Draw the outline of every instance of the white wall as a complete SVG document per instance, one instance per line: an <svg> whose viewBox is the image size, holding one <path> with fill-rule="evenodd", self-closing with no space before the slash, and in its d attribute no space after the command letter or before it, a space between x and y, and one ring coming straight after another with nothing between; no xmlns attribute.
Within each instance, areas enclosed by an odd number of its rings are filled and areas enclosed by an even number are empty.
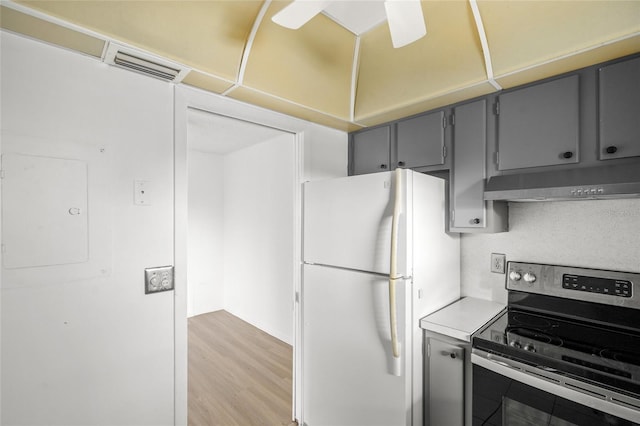
<svg viewBox="0 0 640 426"><path fill-rule="evenodd" d="M84 263L34 268L2 270L1 307L1 423L8 425L168 425L174 422L173 292L144 295L143 278L144 267L173 264L173 89L170 84L105 65L94 59L1 32L1 99L2 151L63 158L73 158L88 162L89 175L89 261ZM133 185L135 178L151 181L151 206L140 207L133 204ZM2 205L4 210L16 206Z"/></svg>
<svg viewBox="0 0 640 426"><path fill-rule="evenodd" d="M463 234L461 241L462 262L461 267L462 291L464 295L506 302L505 275L490 272L490 253L505 253L508 260L640 272L640 199L621 200L510 203L509 208L510 231L506 233L490 234Z"/></svg>
<svg viewBox="0 0 640 426"><path fill-rule="evenodd" d="M302 181L308 181L347 176L348 172L348 145L347 141L348 135L337 130L316 126L313 132L306 132L304 135L304 167Z"/></svg>
<svg viewBox="0 0 640 426"><path fill-rule="evenodd" d="M188 264L188 315L192 316L214 311L224 309L224 176L224 156L196 150L189 150L188 159L189 186L188 191L188 225L189 229Z"/></svg>
<svg viewBox="0 0 640 426"><path fill-rule="evenodd" d="M286 134L227 155L224 164L225 288L225 309L239 317L289 344L293 344L293 303L294 287L293 283L294 235L294 186L296 182L294 135Z"/></svg>

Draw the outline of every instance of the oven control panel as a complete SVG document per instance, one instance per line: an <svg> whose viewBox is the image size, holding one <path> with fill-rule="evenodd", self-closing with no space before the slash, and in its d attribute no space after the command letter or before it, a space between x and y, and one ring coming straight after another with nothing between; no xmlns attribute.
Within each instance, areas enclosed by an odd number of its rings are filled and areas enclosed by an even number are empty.
<svg viewBox="0 0 640 426"><path fill-rule="evenodd" d="M506 278L506 289L573 299L640 309L640 299L633 287L640 285L640 273L613 271L574 267L517 262L508 262Z"/></svg>
<svg viewBox="0 0 640 426"><path fill-rule="evenodd" d="M563 288L572 290L589 292L630 298L632 295L632 283L627 280L610 279L604 278L585 276L570 274L563 274L563 279L562 284Z"/></svg>

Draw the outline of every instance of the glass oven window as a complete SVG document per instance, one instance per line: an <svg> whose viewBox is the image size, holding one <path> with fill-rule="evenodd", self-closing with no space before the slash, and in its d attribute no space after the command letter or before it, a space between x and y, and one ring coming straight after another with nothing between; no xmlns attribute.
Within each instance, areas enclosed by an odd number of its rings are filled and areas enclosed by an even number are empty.
<svg viewBox="0 0 640 426"><path fill-rule="evenodd" d="M552 414L546 413L543 411L507 397L504 397L502 402L503 414L502 416L506 424L512 426L538 426L542 425L559 426L579 426L574 423L561 419Z"/></svg>
<svg viewBox="0 0 640 426"><path fill-rule="evenodd" d="M473 397L472 404L473 426L614 426L629 426L637 424L549 393L491 371L474 364L472 368L473 380Z"/></svg>

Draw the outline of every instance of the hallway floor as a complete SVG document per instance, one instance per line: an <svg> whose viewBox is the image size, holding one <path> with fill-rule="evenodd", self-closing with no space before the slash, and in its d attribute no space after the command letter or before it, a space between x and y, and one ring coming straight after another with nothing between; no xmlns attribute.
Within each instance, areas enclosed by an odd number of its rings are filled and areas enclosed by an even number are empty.
<svg viewBox="0 0 640 426"><path fill-rule="evenodd" d="M193 317L188 320L189 351L188 382L188 426L294 426L298 423L292 421L292 347L223 310Z"/></svg>

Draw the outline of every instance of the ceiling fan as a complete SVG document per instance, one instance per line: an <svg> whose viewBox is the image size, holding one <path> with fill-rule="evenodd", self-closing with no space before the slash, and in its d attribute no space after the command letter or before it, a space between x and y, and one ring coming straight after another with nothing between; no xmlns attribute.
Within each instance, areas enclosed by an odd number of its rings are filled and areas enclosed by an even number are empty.
<svg viewBox="0 0 640 426"><path fill-rule="evenodd" d="M426 29L420 0L384 0L384 7L394 48L402 47L411 43L426 35ZM293 2L274 15L271 19L276 23L289 29L298 29L318 14L339 1L345 5L363 3L355 0L294 0Z"/></svg>

